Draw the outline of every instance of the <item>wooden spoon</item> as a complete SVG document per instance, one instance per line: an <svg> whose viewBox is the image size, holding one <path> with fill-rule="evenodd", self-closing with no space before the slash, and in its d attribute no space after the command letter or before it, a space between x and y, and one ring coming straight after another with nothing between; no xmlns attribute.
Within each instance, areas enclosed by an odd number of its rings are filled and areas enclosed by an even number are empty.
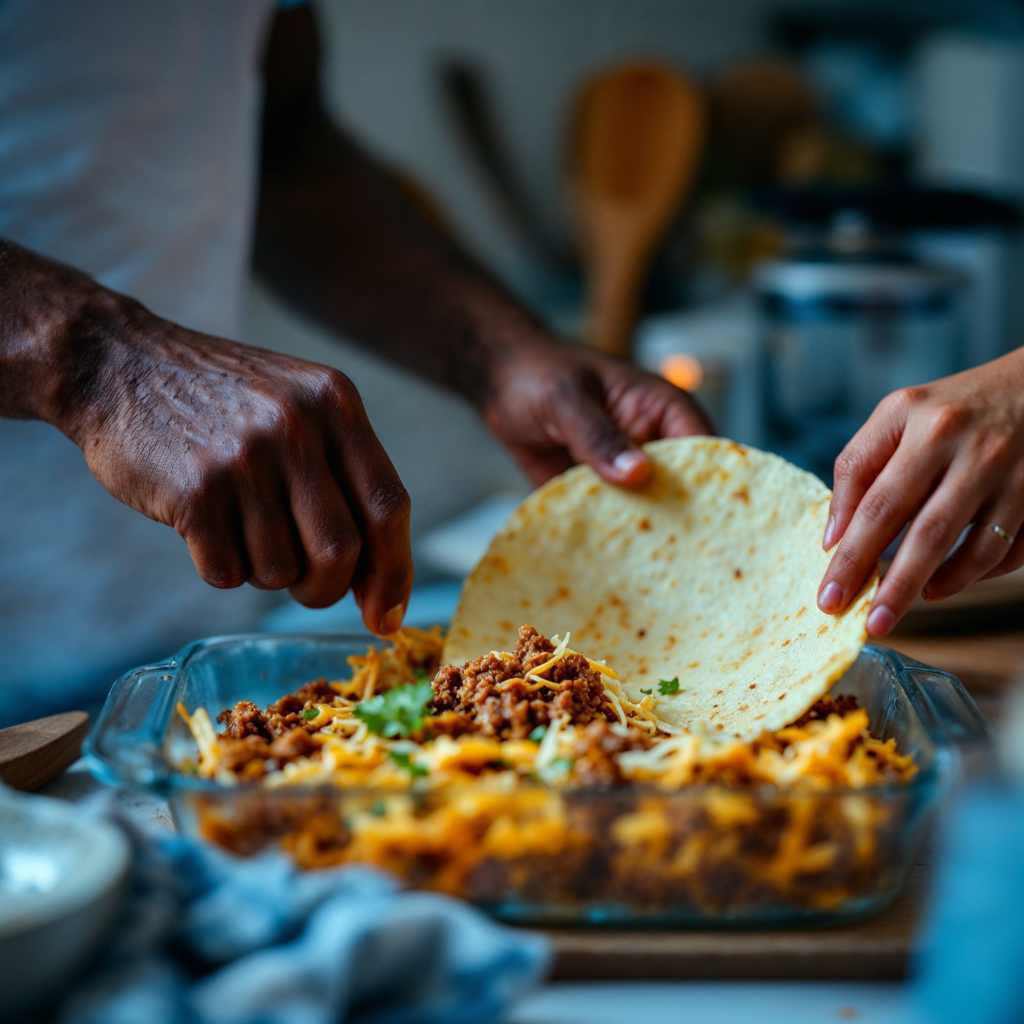
<svg viewBox="0 0 1024 1024"><path fill-rule="evenodd" d="M588 279L587 342L593 348L623 357L629 354L641 287L651 256L696 175L705 137L705 108L702 96L690 80L674 68L651 62L624 63L585 82L575 105L570 143L569 180L571 199L579 223Z"/></svg>
<svg viewBox="0 0 1024 1024"><path fill-rule="evenodd" d="M34 790L57 776L79 757L81 745L89 729L89 715L81 711L73 711L46 717L0 730L0 780L13 788L25 791Z"/></svg>

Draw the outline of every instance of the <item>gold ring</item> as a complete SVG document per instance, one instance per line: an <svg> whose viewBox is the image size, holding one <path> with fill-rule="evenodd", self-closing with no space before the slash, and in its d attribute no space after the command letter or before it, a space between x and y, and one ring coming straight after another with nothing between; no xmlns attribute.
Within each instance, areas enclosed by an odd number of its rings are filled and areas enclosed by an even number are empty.
<svg viewBox="0 0 1024 1024"><path fill-rule="evenodd" d="M1014 536L1002 527L996 524L988 524L988 528L990 529L1009 545L1013 545L1015 539Z"/></svg>

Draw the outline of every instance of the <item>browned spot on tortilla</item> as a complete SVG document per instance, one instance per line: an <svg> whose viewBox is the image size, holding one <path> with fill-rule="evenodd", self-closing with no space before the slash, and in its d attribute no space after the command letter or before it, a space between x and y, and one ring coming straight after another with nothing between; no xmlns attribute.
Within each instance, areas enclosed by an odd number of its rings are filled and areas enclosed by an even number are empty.
<svg viewBox="0 0 1024 1024"><path fill-rule="evenodd" d="M644 638L646 635L646 629L638 629L637 634L638 638Z"/></svg>
<svg viewBox="0 0 1024 1024"><path fill-rule="evenodd" d="M696 661L686 666L688 670L689 669L694 669L700 666L700 661ZM706 635L705 633L701 635Z"/></svg>
<svg viewBox="0 0 1024 1024"><path fill-rule="evenodd" d="M784 691L777 699L781 701L785 698L786 694Z"/></svg>
<svg viewBox="0 0 1024 1024"><path fill-rule="evenodd" d="M764 632L763 631L764 627L762 626L758 626L752 631L752 636L757 636Z"/></svg>
<svg viewBox="0 0 1024 1024"><path fill-rule="evenodd" d="M650 531L652 528L649 518L645 516L639 521L638 528L642 531Z"/></svg>
<svg viewBox="0 0 1024 1024"><path fill-rule="evenodd" d="M749 709L749 705L744 704L746 705L739 706L737 710L740 711L745 711Z"/></svg>
<svg viewBox="0 0 1024 1024"><path fill-rule="evenodd" d="M621 606L623 603L621 599L616 595L613 594L609 596L609 603L615 606Z"/></svg>
<svg viewBox="0 0 1024 1024"><path fill-rule="evenodd" d="M559 535L559 531L556 527L552 527L549 532L549 536L553 539L557 539Z"/></svg>
<svg viewBox="0 0 1024 1024"><path fill-rule="evenodd" d="M530 602L528 598L524 598L520 601L522 609L529 609L530 605Z"/></svg>
<svg viewBox="0 0 1024 1024"><path fill-rule="evenodd" d="M791 641L790 639L786 639L780 646L784 647L789 645Z"/></svg>
<svg viewBox="0 0 1024 1024"><path fill-rule="evenodd" d="M745 458L748 454L746 449L734 442L730 442L726 449L736 453Z"/></svg>
<svg viewBox="0 0 1024 1024"><path fill-rule="evenodd" d="M721 731L719 730L723 730L724 726L722 723L717 723L715 729Z"/></svg>
<svg viewBox="0 0 1024 1024"><path fill-rule="evenodd" d="M733 493L733 497L734 497L746 504L749 504L750 497L746 484L743 484L738 490Z"/></svg>
<svg viewBox="0 0 1024 1024"><path fill-rule="evenodd" d="M511 632L514 628L511 622L505 620L499 621L499 626L503 631L507 632Z"/></svg>
<svg viewBox="0 0 1024 1024"><path fill-rule="evenodd" d="M595 495L599 493L600 489L599 485L596 484L589 487L587 491L588 495Z"/></svg>
<svg viewBox="0 0 1024 1024"><path fill-rule="evenodd" d="M720 695L725 691L720 689L721 690L716 691L716 695Z"/></svg>
<svg viewBox="0 0 1024 1024"><path fill-rule="evenodd" d="M756 683L753 683L749 685L749 689L751 689L751 690L756 688Z"/></svg>
<svg viewBox="0 0 1024 1024"><path fill-rule="evenodd" d="M676 535L669 535L666 541L666 543L675 543L676 539Z"/></svg>
<svg viewBox="0 0 1024 1024"><path fill-rule="evenodd" d="M802 606L795 615L796 619L800 617L807 611L807 606Z"/></svg>
<svg viewBox="0 0 1024 1024"><path fill-rule="evenodd" d="M829 628L827 624L823 624L819 626L817 633L818 636L822 636L827 633Z"/></svg>
<svg viewBox="0 0 1024 1024"><path fill-rule="evenodd" d="M741 569L737 567L733 571L734 578L741 579L743 574Z"/></svg>

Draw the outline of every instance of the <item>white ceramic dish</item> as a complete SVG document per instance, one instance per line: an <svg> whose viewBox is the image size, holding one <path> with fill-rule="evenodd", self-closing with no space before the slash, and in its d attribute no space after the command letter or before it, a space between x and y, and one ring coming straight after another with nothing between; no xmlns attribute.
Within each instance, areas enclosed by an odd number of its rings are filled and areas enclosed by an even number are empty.
<svg viewBox="0 0 1024 1024"><path fill-rule="evenodd" d="M0 784L0 1021L25 1020L59 995L74 975L98 952L119 908L129 865L129 845L123 834L111 824L85 816L78 808L53 799L16 793Z"/></svg>

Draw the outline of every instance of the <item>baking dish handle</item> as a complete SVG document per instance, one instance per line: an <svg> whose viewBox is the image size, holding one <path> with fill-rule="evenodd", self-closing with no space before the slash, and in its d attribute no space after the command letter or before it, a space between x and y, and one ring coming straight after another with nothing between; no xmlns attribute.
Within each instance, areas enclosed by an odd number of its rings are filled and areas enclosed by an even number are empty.
<svg viewBox="0 0 1024 1024"><path fill-rule="evenodd" d="M167 792L170 773L162 749L164 728L168 715L167 703L173 699L180 662L173 658L168 661L136 668L122 676L115 682L100 714L83 747L83 753L91 770L103 782L113 785L138 785L159 793Z"/></svg>
<svg viewBox="0 0 1024 1024"><path fill-rule="evenodd" d="M992 733L982 714L957 677L947 672L929 667L905 658L902 671L904 688L929 731L938 739L948 744L968 748L988 747L992 741Z"/></svg>

